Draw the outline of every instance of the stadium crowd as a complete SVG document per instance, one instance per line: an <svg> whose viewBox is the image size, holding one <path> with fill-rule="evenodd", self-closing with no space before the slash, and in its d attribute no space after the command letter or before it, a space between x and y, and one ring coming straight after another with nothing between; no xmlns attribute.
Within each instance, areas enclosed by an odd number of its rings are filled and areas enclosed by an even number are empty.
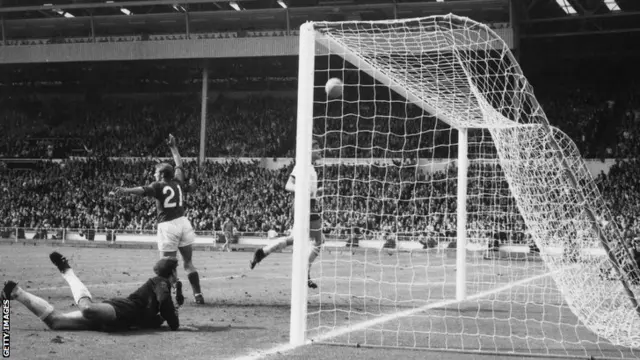
<svg viewBox="0 0 640 360"><path fill-rule="evenodd" d="M164 140L168 133L176 133L184 157L197 157L200 125L198 99L174 99L170 101L137 101L109 98L97 105L73 100L60 112L34 111L34 104L3 108L0 129L5 135L0 141L0 158L62 158L61 162L39 162L36 168L28 170L3 169L0 178L3 206L0 210L1 227L144 230L154 229L154 214L152 200L141 202L108 195L115 186L143 185L151 181L155 157L167 155ZM423 172L414 159L456 157L452 147L443 146L455 133L417 108L400 102L363 102L359 104L318 103L318 107L326 107L326 116L316 118L315 132L321 135L326 157L396 158L394 165L360 166L324 166L319 176L326 188L324 199L324 220L336 233L348 233L355 227L368 231L418 235L433 233L450 236L455 233L455 198L446 196L455 186L455 170ZM622 97L608 98L605 93L591 89L569 92L563 97L552 96L541 101L549 119L573 138L584 156L594 158L614 157L618 159L608 175L601 174L596 180L616 217L638 230L636 219L640 214L637 157L640 134L640 98L636 90ZM286 231L291 225L290 209L291 195L283 189L291 166L276 170L264 169L257 162L232 161L225 163L206 162L201 168L190 162L187 169L193 189L188 198L188 215L198 231L219 231L227 217L231 218L240 232ZM292 157L295 140L295 100L264 98L233 99L220 96L209 108L206 156L211 157ZM497 230L488 228L489 223L501 223L503 232L522 234L524 226L521 219L508 216L517 212L503 185L495 183L494 195L482 197L480 189L470 195L470 228L479 233ZM493 219L474 217L474 208L494 206ZM482 144L482 134L472 134L470 144ZM110 160L109 157L142 157L146 160ZM515 236L508 241L523 241L523 236ZM421 199L442 199L438 201L415 201ZM476 169L478 174L493 169Z"/></svg>
<svg viewBox="0 0 640 360"><path fill-rule="evenodd" d="M170 132L182 139L183 156L190 157L197 156L199 149L200 114L198 100L181 97L170 97L157 101L140 101L110 98L98 104L89 104L84 101L72 100L65 103L64 109L53 109L38 103L26 103L21 109L5 108L0 115L0 131L7 135L0 141L0 158L65 158L71 156L141 157L154 156L167 156L163 141ZM249 157L276 156L289 153L295 133L294 117L295 102L291 100L277 100L254 97L246 100L218 99L209 110L207 133L207 156L215 157L232 156L245 156ZM40 112L34 113L32 108L41 108Z"/></svg>
<svg viewBox="0 0 640 360"><path fill-rule="evenodd" d="M134 186L148 184L152 178L155 161L113 160L103 159L67 160L59 162L40 162L37 169L17 171L3 171L0 180L0 188L5 206L0 209L1 227L23 227L37 229L117 229L121 231L134 232L155 229L155 206L152 198L142 202L130 197L114 197L111 192L117 186ZM448 172L440 171L426 174L415 165L396 163L385 165L369 166L329 165L320 167L319 177L323 180L326 194L322 202L325 224L336 234L348 233L354 226L368 232L400 233L409 236L419 233L447 233L451 236L455 231L455 199L450 192L455 186L456 168L450 167ZM188 162L186 168L188 175L187 214L197 231L220 231L226 219L231 218L239 232L266 232L270 229L282 234L290 228L292 195L284 189L292 165L275 170L264 169L257 161L244 162L233 160L224 163L208 162L199 168L195 162ZM480 205L503 207L493 196L484 196L479 192L470 198L470 212L478 211ZM471 171L471 188L479 188L482 182L477 171ZM477 219L483 225L491 219ZM507 211L492 211L497 215ZM505 184L494 184L499 188Z"/></svg>
<svg viewBox="0 0 640 360"><path fill-rule="evenodd" d="M0 141L0 158L62 158L73 156L146 157L166 156L162 141L170 132L182 139L184 157L197 156L199 151L200 113L200 98L174 95L156 99L140 99L121 97L107 97L95 103L73 98L23 101L6 101L0 113L0 130L5 135ZM448 127L428 116L420 109L403 101L364 101L357 102L317 102L315 132L326 134L325 145L331 157L396 157L402 152L405 157L417 157L417 153L407 155L407 149L420 149L420 158L437 158L456 157L449 149L436 145L448 143L452 135ZM537 91L548 119L572 138L586 158L622 157L630 150L625 140L632 139L636 124L640 119L640 90L631 88L622 95L592 85L574 88L556 87ZM288 98L251 97L238 99L221 95L211 102L208 111L205 156L210 157L242 156L251 157L279 157L292 156L295 140L296 99Z"/></svg>

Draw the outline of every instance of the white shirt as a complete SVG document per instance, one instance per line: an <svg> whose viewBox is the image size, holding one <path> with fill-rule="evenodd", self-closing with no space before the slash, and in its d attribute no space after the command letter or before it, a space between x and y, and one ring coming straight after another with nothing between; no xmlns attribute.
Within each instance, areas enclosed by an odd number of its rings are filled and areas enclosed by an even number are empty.
<svg viewBox="0 0 640 360"><path fill-rule="evenodd" d="M318 177L317 173L315 169L311 164L310 166L306 168L309 169L309 177L311 197L312 199L316 199L317 195L317 188ZM292 176L297 179L299 177L300 167L297 165L295 165L292 171L290 176Z"/></svg>

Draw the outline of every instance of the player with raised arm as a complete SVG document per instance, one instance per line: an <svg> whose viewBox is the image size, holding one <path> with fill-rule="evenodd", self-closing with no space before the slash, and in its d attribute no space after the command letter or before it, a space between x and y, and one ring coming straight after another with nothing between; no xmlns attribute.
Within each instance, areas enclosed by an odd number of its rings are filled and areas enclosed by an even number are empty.
<svg viewBox="0 0 640 360"><path fill-rule="evenodd" d="M171 285L177 283L177 258L162 258L155 265L153 269L156 276L147 280L141 287L126 298L112 298L99 303L92 301L92 296L87 288L76 275L65 257L57 252L52 252L49 257L70 286L75 302L80 310L66 313L55 310L53 306L45 300L24 290L13 281L6 281L0 296L3 299L15 300L21 303L37 316L52 330L87 330L118 331L136 328L159 328L166 320L171 330L177 330L179 326L178 312L171 298Z"/></svg>
<svg viewBox="0 0 640 360"><path fill-rule="evenodd" d="M192 245L195 241L195 233L190 221L186 218L183 199L184 179L184 171L174 135L169 135L168 143L176 166L175 170L170 164L162 163L156 165L155 175L155 181L149 185L130 188L116 187L116 194L131 194L141 196L152 197L156 199L158 227L157 232L158 247L162 257L177 257L178 250L183 259L186 272L193 291L196 304L204 304L204 298L201 291L198 271L192 261L193 252Z"/></svg>
<svg viewBox="0 0 640 360"><path fill-rule="evenodd" d="M316 197L322 194L322 188L318 188L318 176L314 166L315 162L321 158L319 144L314 140L312 144L312 154L311 158L312 164L309 175L310 179L310 205L311 209L310 220L310 237L314 240L314 245L309 255L309 270L308 287L314 289L318 287L311 279L310 273L311 267L314 261L319 254L323 242L322 227L322 221L320 215L320 207ZM250 268L252 269L266 257L273 252L281 250L289 246L293 245L294 239L292 234L273 240L273 243L257 250L254 254L253 258L250 262ZM287 183L285 189L291 192L295 192L295 180L297 176L301 175L302 167L296 164L290 175Z"/></svg>

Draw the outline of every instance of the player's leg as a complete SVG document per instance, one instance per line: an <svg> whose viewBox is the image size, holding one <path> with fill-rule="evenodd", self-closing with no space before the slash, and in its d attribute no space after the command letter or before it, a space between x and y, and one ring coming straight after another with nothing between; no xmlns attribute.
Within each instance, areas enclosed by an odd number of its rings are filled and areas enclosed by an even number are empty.
<svg viewBox="0 0 640 360"><path fill-rule="evenodd" d="M293 238L292 234L287 236L274 239L272 243L262 248L260 248L255 252L253 257L250 263L250 268L253 269L256 265L273 252L281 250L289 246L293 246Z"/></svg>
<svg viewBox="0 0 640 360"><path fill-rule="evenodd" d="M65 314L55 310L53 306L45 300L20 288L14 281L7 281L3 288L0 298L5 299L14 300L20 302L45 323L51 330L86 330L95 328L95 324L90 320L84 317L81 311L77 311Z"/></svg>
<svg viewBox="0 0 640 360"><path fill-rule="evenodd" d="M230 251L230 244L232 237L231 233L227 232L224 233L225 241L225 242L222 248L222 251Z"/></svg>
<svg viewBox="0 0 640 360"><path fill-rule="evenodd" d="M310 221L310 236L314 242L313 246L310 252L308 262L308 287L314 289L318 287L311 279L311 267L313 263L319 254L324 241L322 231L322 221L319 219Z"/></svg>
<svg viewBox="0 0 640 360"><path fill-rule="evenodd" d="M6 281L0 296L3 300L14 300L20 302L26 307L35 315L42 320L46 318L54 312L54 307L45 300L26 291L17 285L17 283L13 281Z"/></svg>
<svg viewBox="0 0 640 360"><path fill-rule="evenodd" d="M174 224L175 220L171 221L163 222L158 224L157 235L157 241L158 249L160 253L160 257L177 257L178 248L181 234L181 230Z"/></svg>
<svg viewBox="0 0 640 360"><path fill-rule="evenodd" d="M174 224L175 220L173 221L158 223L157 234L157 243L160 257L177 257L180 233L178 228ZM178 280L175 285L175 294L178 305L182 305L184 301L184 297L182 293L182 283Z"/></svg>
<svg viewBox="0 0 640 360"><path fill-rule="evenodd" d="M63 277L67 282L72 292L74 299L75 303L79 305L82 300L85 299L91 300L91 294L87 288L75 274L73 270L70 266L67 259L61 254L57 252L52 252L49 257L52 262L58 269L61 273Z"/></svg>
<svg viewBox="0 0 640 360"><path fill-rule="evenodd" d="M192 244L180 247L179 250L182 256L184 264L184 268L187 273L187 276L192 288L196 304L204 304L204 298L202 294L200 285L199 276L197 269L193 264L192 259L193 253Z"/></svg>
<svg viewBox="0 0 640 360"><path fill-rule="evenodd" d="M82 311L75 311L68 313L62 313L56 310L43 320L51 330L95 330L99 329L99 323L85 317Z"/></svg>
<svg viewBox="0 0 640 360"><path fill-rule="evenodd" d="M184 263L183 265L192 288L196 304L204 304L204 297L203 297L200 285L199 276L197 269L194 265L192 260L193 254L193 245L195 242L195 232L190 222L185 216L179 219L182 232L178 247Z"/></svg>
<svg viewBox="0 0 640 360"><path fill-rule="evenodd" d="M96 322L105 324L112 323L117 321L117 314L115 308L111 304L103 302L99 303L95 303L90 300L85 298L78 305L83 316L88 319L92 320Z"/></svg>

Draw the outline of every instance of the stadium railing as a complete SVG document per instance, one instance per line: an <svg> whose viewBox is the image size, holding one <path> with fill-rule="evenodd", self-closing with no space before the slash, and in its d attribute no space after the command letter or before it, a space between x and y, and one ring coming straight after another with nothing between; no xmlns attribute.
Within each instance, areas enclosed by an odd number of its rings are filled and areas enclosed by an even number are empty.
<svg viewBox="0 0 640 360"><path fill-rule="evenodd" d="M45 243L51 241L66 243L77 243L116 244L128 243L152 245L156 243L156 231L148 229L108 229L92 228L88 229L0 227L0 240L14 243L25 242ZM350 249L386 249L390 251L444 252L455 258L456 244L450 237L436 235L432 236L412 236L395 234L391 235L384 231L379 231L357 236L352 236L348 234L326 234L324 247L329 250ZM492 240L483 238L467 246L467 250L472 256L501 257L525 256L534 253L528 244L518 243L496 243ZM232 244L240 247L253 248L263 246L274 240L264 232L235 232ZM196 231L196 245L206 245L219 248L224 241L223 231Z"/></svg>

